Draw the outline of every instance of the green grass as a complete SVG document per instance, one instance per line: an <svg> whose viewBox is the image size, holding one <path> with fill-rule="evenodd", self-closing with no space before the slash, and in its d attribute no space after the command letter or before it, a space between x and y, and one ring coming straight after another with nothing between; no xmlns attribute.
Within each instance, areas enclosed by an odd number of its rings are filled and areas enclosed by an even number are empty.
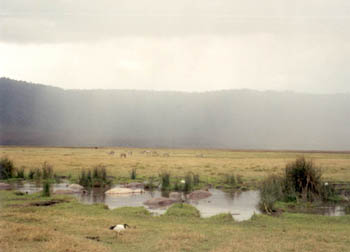
<svg viewBox="0 0 350 252"><path fill-rule="evenodd" d="M56 196L49 198L42 198L40 194L28 195L17 195L13 192L0 191L0 247L3 251L12 252L17 251L34 252L48 251L52 252L107 251L208 251L216 252L231 251L259 251L263 252L272 251L325 251L329 252L348 251L349 247L350 223L350 216L332 217L313 215L285 213L278 217L274 217L262 215L254 216L251 221L235 222L224 214L205 219L186 213L192 213L193 209L187 209L187 205L172 207L176 215L152 216L143 208L122 208L108 211L102 204L84 205L67 196ZM109 228L111 224L127 223L132 227L118 238ZM44 207L31 206L31 203L49 199L62 199L66 202ZM85 237L95 237L99 236L99 241L89 239Z"/></svg>
<svg viewBox="0 0 350 252"><path fill-rule="evenodd" d="M166 210L165 216L182 217L180 218L189 217L196 218L200 217L200 212L193 206L188 204L182 203L178 203L174 204Z"/></svg>

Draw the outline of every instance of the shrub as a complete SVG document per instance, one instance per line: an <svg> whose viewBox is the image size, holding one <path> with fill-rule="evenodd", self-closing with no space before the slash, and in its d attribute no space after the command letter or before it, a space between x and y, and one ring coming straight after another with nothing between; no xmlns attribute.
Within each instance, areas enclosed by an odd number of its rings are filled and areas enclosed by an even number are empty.
<svg viewBox="0 0 350 252"><path fill-rule="evenodd" d="M22 167L16 170L16 178L19 178L24 179L25 178L24 167Z"/></svg>
<svg viewBox="0 0 350 252"><path fill-rule="evenodd" d="M259 206L262 211L266 213L270 213L274 211L275 211L274 204L276 201L281 200L284 198L284 180L281 176L272 175L268 177L262 182L262 184L260 192L260 201Z"/></svg>
<svg viewBox="0 0 350 252"><path fill-rule="evenodd" d="M302 156L295 161L291 163L287 164L285 171L286 185L286 190L294 192L300 196L301 196L306 200L313 200L321 195L321 191L322 183L321 178L322 174L320 169L314 165L311 160L307 160Z"/></svg>
<svg viewBox="0 0 350 252"><path fill-rule="evenodd" d="M78 181L78 184L82 185L82 186L86 187L90 185L90 182L88 181L85 169L83 169L80 174Z"/></svg>
<svg viewBox="0 0 350 252"><path fill-rule="evenodd" d="M182 189L182 188L178 180L179 179L177 179L174 184L174 191L181 191Z"/></svg>
<svg viewBox="0 0 350 252"><path fill-rule="evenodd" d="M52 165L51 165L47 162L45 161L42 166L42 178L45 179L49 179L53 178L53 169Z"/></svg>
<svg viewBox="0 0 350 252"><path fill-rule="evenodd" d="M132 168L130 175L130 178L133 180L137 179L136 178L136 174L137 176L136 172L136 168Z"/></svg>
<svg viewBox="0 0 350 252"><path fill-rule="evenodd" d="M86 187L91 187L91 186L95 187L104 186L111 183L111 182L108 178L106 168L102 165L98 165L92 168L92 172L90 168L86 173L85 169L82 170L80 175L78 179L78 183L83 186Z"/></svg>
<svg viewBox="0 0 350 252"><path fill-rule="evenodd" d="M7 179L12 178L14 177L15 169L13 162L9 158L5 157L2 157L0 161L0 179Z"/></svg>
<svg viewBox="0 0 350 252"><path fill-rule="evenodd" d="M42 176L42 171L38 168L36 169L35 170L34 178L38 180L40 180Z"/></svg>
<svg viewBox="0 0 350 252"><path fill-rule="evenodd" d="M192 191L193 185L192 174L187 174L185 177L184 181L185 179L185 181L183 189L184 192L188 192Z"/></svg>
<svg viewBox="0 0 350 252"><path fill-rule="evenodd" d="M277 201L283 201L288 202L297 200L301 198L308 201L312 201L316 199L321 199L329 201L336 201L340 197L336 197L336 193L333 187L323 185L321 178L322 174L320 169L314 165L312 161L307 160L303 157L297 159L293 162L286 165L285 172L285 176L283 177L272 175L263 181L260 193L261 198L260 201L260 207L262 211L269 213L275 211L274 204Z"/></svg>
<svg viewBox="0 0 350 252"><path fill-rule="evenodd" d="M35 169L31 168L28 173L28 179L34 179L35 173Z"/></svg>
<svg viewBox="0 0 350 252"><path fill-rule="evenodd" d="M42 195L44 197L50 197L51 193L51 183L50 185L49 181L45 181L43 184L43 188Z"/></svg>
<svg viewBox="0 0 350 252"><path fill-rule="evenodd" d="M322 200L327 201L331 201L336 202L341 200L342 198L338 195L334 186L335 185L328 185L328 182L327 184L323 184L321 187L320 192Z"/></svg>
<svg viewBox="0 0 350 252"><path fill-rule="evenodd" d="M160 174L161 184L161 189L164 190L168 190L170 186L170 173L168 172L164 172Z"/></svg>

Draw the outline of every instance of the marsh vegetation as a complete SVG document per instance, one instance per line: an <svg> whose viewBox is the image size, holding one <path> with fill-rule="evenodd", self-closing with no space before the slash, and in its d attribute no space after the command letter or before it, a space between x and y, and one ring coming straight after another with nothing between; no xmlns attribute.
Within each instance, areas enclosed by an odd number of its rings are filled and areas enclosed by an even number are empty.
<svg viewBox="0 0 350 252"><path fill-rule="evenodd" d="M261 197L260 206L261 210L267 213L277 212L276 211L275 203L279 201L286 202L293 202L297 203L304 202L320 202L337 201L345 200L336 191L334 187L331 183L327 182L322 179L322 169L316 165L313 160L308 160L304 157L299 157L294 161L287 164L285 168L285 173L282 175L269 175L262 183L260 191Z"/></svg>

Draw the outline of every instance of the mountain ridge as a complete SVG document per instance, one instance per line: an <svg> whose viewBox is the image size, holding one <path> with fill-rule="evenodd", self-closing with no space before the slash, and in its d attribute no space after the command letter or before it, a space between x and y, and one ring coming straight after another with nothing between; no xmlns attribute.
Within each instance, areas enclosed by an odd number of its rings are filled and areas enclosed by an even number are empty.
<svg viewBox="0 0 350 252"><path fill-rule="evenodd" d="M350 150L350 119L346 116L350 114L350 94L310 94L280 91L227 90L192 93L173 91L113 90L86 90L66 89L4 78L0 78L0 145L96 146L162 147L177 148L204 148L245 149Z"/></svg>

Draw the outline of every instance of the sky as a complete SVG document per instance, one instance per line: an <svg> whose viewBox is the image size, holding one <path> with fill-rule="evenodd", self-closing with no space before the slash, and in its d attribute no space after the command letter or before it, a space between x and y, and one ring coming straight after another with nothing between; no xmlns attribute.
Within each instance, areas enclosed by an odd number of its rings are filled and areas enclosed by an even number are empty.
<svg viewBox="0 0 350 252"><path fill-rule="evenodd" d="M350 1L346 0L263 0L175 0L140 0L136 1L124 0L57 0L53 1L41 0L32 1L24 0L0 0L0 76L37 83L47 84L68 89L132 89L153 90L202 91L229 89L283 90L312 93L350 93Z"/></svg>

